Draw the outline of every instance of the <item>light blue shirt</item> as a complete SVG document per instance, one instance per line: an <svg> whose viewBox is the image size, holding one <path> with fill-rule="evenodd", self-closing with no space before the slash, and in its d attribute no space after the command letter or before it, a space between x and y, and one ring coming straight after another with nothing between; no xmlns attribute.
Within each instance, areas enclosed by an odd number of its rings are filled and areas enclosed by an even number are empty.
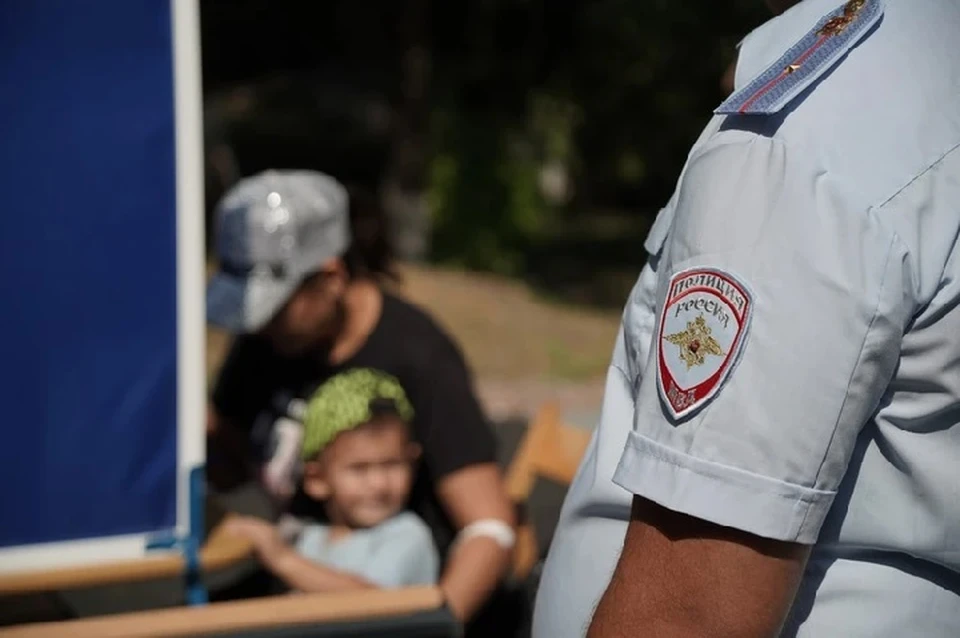
<svg viewBox="0 0 960 638"><path fill-rule="evenodd" d="M806 0L750 34L741 45L735 93L708 125L689 156L672 199L662 210L645 244L650 257L627 304L610 369L601 421L565 503L541 582L534 619L535 638L582 637L617 562L633 493L701 519L771 538L815 546L783 636L956 638L960 631L960 190L960 0L868 0L859 19L840 31L818 32L837 0Z"/></svg>
<svg viewBox="0 0 960 638"><path fill-rule="evenodd" d="M345 537L333 542L329 541L329 528L325 525L316 524L305 526L295 545L297 553L317 563L358 576L383 588L396 588L410 586L436 584L439 571L439 557L429 528L419 517L411 512L403 512L372 528L355 530Z"/></svg>

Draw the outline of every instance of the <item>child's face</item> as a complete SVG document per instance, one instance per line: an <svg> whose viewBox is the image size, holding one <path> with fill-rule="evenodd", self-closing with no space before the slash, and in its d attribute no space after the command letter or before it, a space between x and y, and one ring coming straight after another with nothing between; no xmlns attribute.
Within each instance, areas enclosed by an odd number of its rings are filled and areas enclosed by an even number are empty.
<svg viewBox="0 0 960 638"><path fill-rule="evenodd" d="M329 514L334 523L355 527L369 527L377 525L402 510L408 498L413 478L413 464L419 453L418 447L409 441L407 427L397 417L379 417L374 421L338 435L324 450L318 460L306 465L304 483L305 493L318 500L326 500Z"/></svg>

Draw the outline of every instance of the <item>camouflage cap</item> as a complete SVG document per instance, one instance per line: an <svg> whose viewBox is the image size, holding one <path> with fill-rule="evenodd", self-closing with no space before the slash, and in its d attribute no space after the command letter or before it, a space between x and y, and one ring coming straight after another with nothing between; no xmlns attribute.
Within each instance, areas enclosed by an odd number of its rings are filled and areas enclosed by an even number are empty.
<svg viewBox="0 0 960 638"><path fill-rule="evenodd" d="M370 368L357 368L337 374L322 384L309 399L304 419L304 432L302 457L305 461L313 458L341 433L371 421L377 414L385 412L395 414L409 424L415 412L397 378Z"/></svg>

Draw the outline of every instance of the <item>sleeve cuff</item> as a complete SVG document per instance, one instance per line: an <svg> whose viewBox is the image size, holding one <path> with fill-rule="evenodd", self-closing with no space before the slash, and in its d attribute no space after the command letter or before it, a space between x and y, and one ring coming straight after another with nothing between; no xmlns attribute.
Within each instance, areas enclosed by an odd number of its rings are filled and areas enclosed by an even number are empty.
<svg viewBox="0 0 960 638"><path fill-rule="evenodd" d="M814 544L836 493L803 487L693 457L666 447L633 431L630 435L613 479L615 483L632 493L655 502L663 507L723 526L730 527L767 538L804 544Z"/></svg>

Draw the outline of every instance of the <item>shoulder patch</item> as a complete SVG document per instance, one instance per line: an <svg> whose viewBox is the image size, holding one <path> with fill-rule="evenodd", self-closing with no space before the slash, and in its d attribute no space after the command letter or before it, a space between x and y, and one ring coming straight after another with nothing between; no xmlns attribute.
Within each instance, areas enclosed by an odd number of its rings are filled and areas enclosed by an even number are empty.
<svg viewBox="0 0 960 638"><path fill-rule="evenodd" d="M696 268L679 272L671 277L666 298L660 316L657 348L658 356L658 385L662 399L675 419L680 419L699 409L716 395L736 363L745 343L753 307L753 298L748 288L731 273L712 268Z"/></svg>
<svg viewBox="0 0 960 638"><path fill-rule="evenodd" d="M884 0L850 0L821 19L817 25L773 64L725 101L715 110L715 114L772 114L778 112L838 62L883 16Z"/></svg>

